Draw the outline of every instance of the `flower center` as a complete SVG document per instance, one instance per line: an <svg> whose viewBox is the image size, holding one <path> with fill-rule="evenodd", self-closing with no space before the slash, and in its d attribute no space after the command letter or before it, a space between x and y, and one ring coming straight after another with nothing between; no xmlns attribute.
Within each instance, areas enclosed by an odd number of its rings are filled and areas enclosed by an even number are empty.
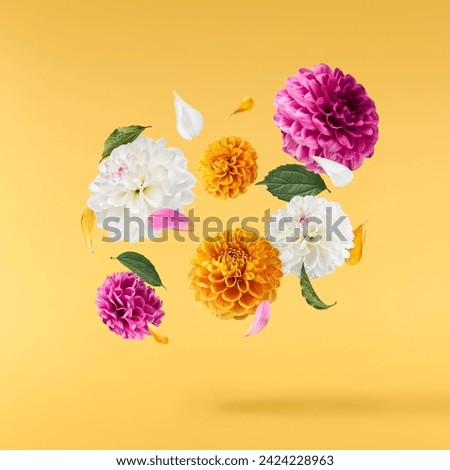
<svg viewBox="0 0 450 470"><path fill-rule="evenodd" d="M228 171L229 169L229 156L227 155L218 155L214 160L212 163L212 168L216 174L221 174Z"/></svg>
<svg viewBox="0 0 450 470"><path fill-rule="evenodd" d="M150 185L145 186L144 182L141 182L141 183L138 188L136 188L134 192L137 194L139 194L146 190L149 186Z"/></svg>
<svg viewBox="0 0 450 470"><path fill-rule="evenodd" d="M248 255L243 249L239 248L229 248L224 251L218 258L219 264L221 271L224 276L241 277L245 270L247 262Z"/></svg>
<svg viewBox="0 0 450 470"><path fill-rule="evenodd" d="M298 219L298 223L301 229L301 234L304 239L309 242L313 242L317 241L316 237L320 234L320 224L313 220L306 214L302 214Z"/></svg>
<svg viewBox="0 0 450 470"><path fill-rule="evenodd" d="M305 235L309 238L313 238L318 235L319 231L319 225L315 222L309 222L311 223L307 223L307 232Z"/></svg>

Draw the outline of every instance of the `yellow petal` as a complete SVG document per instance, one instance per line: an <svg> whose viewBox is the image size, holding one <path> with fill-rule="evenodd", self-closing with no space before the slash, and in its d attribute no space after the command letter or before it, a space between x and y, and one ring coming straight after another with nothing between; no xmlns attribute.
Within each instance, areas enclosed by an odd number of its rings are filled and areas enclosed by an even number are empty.
<svg viewBox="0 0 450 470"><path fill-rule="evenodd" d="M363 251L363 247L365 242L366 232L366 222L357 227L353 232L354 234L354 247L350 251L350 257L346 259L346 263L350 265L355 265L361 260Z"/></svg>
<svg viewBox="0 0 450 470"><path fill-rule="evenodd" d="M255 103L254 99L248 96L245 96L242 100L241 102L233 112L232 115L242 112L252 110L255 104Z"/></svg>
<svg viewBox="0 0 450 470"><path fill-rule="evenodd" d="M89 250L93 254L92 239L92 232L95 220L95 214L91 209L87 208L84 212L81 218L81 224L85 240Z"/></svg>
<svg viewBox="0 0 450 470"><path fill-rule="evenodd" d="M223 291L221 295L224 300L228 302L233 302L239 299L241 295L241 293L236 285L233 287L229 288L224 291Z"/></svg>
<svg viewBox="0 0 450 470"><path fill-rule="evenodd" d="M155 330L155 328L150 328L150 326L149 325L148 329L151 334L151 335L155 341L156 342L162 344L167 344L169 340L168 337L163 336L158 334Z"/></svg>

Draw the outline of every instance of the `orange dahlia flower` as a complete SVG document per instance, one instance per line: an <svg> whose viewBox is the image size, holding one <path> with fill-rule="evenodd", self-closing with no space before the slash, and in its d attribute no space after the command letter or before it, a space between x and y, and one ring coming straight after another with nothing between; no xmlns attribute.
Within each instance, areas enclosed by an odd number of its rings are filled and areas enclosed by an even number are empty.
<svg viewBox="0 0 450 470"><path fill-rule="evenodd" d="M255 181L257 174L257 156L256 152L249 142L239 137L224 137L219 140L212 143L205 152L199 164L199 172L204 189L209 193L217 197L225 199L229 197L234 198L241 194L246 192L249 185Z"/></svg>
<svg viewBox="0 0 450 470"><path fill-rule="evenodd" d="M278 250L268 240L253 233L240 228L233 231L225 231L212 240L206 240L201 243L192 262L193 266L190 275L191 285L195 292L195 299L208 307L212 313L223 319L242 319L255 312L258 305L265 300L271 302L276 299L276 292L282 276L281 263Z"/></svg>

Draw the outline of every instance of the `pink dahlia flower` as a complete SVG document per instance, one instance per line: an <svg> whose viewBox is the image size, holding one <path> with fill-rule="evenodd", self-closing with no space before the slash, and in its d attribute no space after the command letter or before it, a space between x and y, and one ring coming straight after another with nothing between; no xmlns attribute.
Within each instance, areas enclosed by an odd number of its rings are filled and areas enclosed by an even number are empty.
<svg viewBox="0 0 450 470"><path fill-rule="evenodd" d="M283 133L283 150L301 162L305 163L308 171L323 172L322 168L313 160L312 156L323 157L341 163L353 171L362 165L364 159L373 156L374 146L378 138L378 117L374 102L367 94L363 86L357 83L351 75L346 75L339 69L332 70L328 65L320 64L311 70L302 68L297 75L287 78L286 87L276 94L275 102L277 109L274 117L275 123Z"/></svg>
<svg viewBox="0 0 450 470"><path fill-rule="evenodd" d="M98 293L96 303L99 309L99 314L103 321L113 332L126 339L143 339L145 335L149 335L148 324L159 326L164 315L161 299L156 295L154 289L146 285L143 280L131 272L114 273L106 278L102 286L98 289Z"/></svg>

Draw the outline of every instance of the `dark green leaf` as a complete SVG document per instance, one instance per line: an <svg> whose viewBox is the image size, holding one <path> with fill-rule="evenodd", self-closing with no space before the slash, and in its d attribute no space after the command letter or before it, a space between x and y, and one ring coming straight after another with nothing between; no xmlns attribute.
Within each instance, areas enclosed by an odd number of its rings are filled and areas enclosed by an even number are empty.
<svg viewBox="0 0 450 470"><path fill-rule="evenodd" d="M314 289L306 272L304 265L302 265L300 280L302 294L308 304L313 307L319 310L324 310L334 306L337 302L329 305L324 303L317 295Z"/></svg>
<svg viewBox="0 0 450 470"><path fill-rule="evenodd" d="M304 196L311 195L316 195L326 189L328 189L320 175L313 172L309 171L303 166L295 164L288 164L276 168L267 174L263 181L256 183L257 185L266 184L269 192L283 201L289 201L296 195Z"/></svg>
<svg viewBox="0 0 450 470"><path fill-rule="evenodd" d="M153 264L144 256L138 253L134 252L125 252L120 254L117 258L121 263L149 284L153 286L163 286L162 282Z"/></svg>
<svg viewBox="0 0 450 470"><path fill-rule="evenodd" d="M141 134L143 130L151 126L130 125L132 126L120 127L114 130L106 140L104 144L104 149L102 155L102 160L110 155L113 150L119 146L125 144L132 142Z"/></svg>

